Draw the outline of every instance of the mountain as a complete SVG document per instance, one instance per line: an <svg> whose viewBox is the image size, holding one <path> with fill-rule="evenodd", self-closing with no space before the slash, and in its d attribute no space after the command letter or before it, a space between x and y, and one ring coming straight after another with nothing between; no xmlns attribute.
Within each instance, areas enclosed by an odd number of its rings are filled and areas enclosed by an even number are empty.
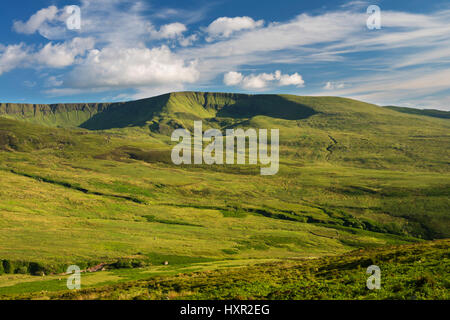
<svg viewBox="0 0 450 320"><path fill-rule="evenodd" d="M383 109L373 105L349 99L332 97L303 97L288 95L252 95L225 93L179 92L136 101L113 103L56 104L50 105L18 104L4 103L0 104L0 115L14 119L23 120L42 125L57 127L80 127L95 130L140 126L157 122L172 123L186 122L197 119L232 119L236 121L262 116L278 119L291 120L299 120L308 118L319 113L331 117L358 117L358 123L362 123L370 117L382 117L385 121L394 116L399 120L405 119L398 114L387 109L407 113L404 108L390 107ZM417 110L417 114L425 112Z"/></svg>
<svg viewBox="0 0 450 320"><path fill-rule="evenodd" d="M326 160L370 168L418 167L422 170L441 168L448 165L447 151L442 151L441 145L447 142L450 125L447 120L411 115L350 99L331 97L302 97L290 95L251 95L222 93L178 92L147 99L122 103L34 105L14 104L0 104L0 116L51 127L70 128L84 128L92 131L103 130L128 132L132 130L147 139L149 134L157 140L167 145L169 136L176 128L186 128L192 131L194 120L203 120L204 129L217 128L222 130L235 127L270 128L279 128L281 133L281 144L288 159Z"/></svg>
<svg viewBox="0 0 450 320"><path fill-rule="evenodd" d="M315 113L311 108L297 104L277 95L269 95L265 96L253 95L212 93L189 92L167 94L152 98L129 102L96 104L97 103L77 104L35 105L19 104L0 104L0 115L44 125L63 127L81 127L94 130L140 126L153 123L176 123L188 120L220 118L231 118L236 119L249 118L259 115L264 115L276 118L293 120L307 117Z"/></svg>
<svg viewBox="0 0 450 320"><path fill-rule="evenodd" d="M450 161L450 123L448 119L409 114L350 99L331 97L302 97L291 95L249 95L221 93L179 92L142 100L118 103L64 104L46 105L0 104L0 273L56 274L64 272L67 265L76 264L83 269L104 265L113 268L142 267L143 272L118 270L104 275L110 280L93 280L92 285L150 277L166 260L176 273L200 270L339 255L355 250L413 243L450 237ZM174 165L169 157L174 144L170 138L172 130L183 127L192 130L194 120L202 120L205 128L256 128L280 130L280 171L275 176L260 176L260 165ZM43 286L50 291L64 290L56 279L26 278L23 282L0 277L0 294L34 292Z"/></svg>

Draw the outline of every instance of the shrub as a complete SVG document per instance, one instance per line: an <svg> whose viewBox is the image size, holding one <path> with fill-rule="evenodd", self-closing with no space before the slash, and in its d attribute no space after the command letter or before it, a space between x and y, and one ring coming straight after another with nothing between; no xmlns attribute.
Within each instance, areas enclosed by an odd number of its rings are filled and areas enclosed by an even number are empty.
<svg viewBox="0 0 450 320"><path fill-rule="evenodd" d="M45 266L42 265L38 263L30 263L28 272L33 275L41 275L44 273L51 273L46 270Z"/></svg>
<svg viewBox="0 0 450 320"><path fill-rule="evenodd" d="M121 269L128 269L133 268L132 261L130 260L123 259L119 260L115 263L113 265L114 268Z"/></svg>
<svg viewBox="0 0 450 320"><path fill-rule="evenodd" d="M130 263L132 263L132 267L135 268L139 268L147 266L147 263L141 260L134 260Z"/></svg>
<svg viewBox="0 0 450 320"><path fill-rule="evenodd" d="M434 287L436 283L432 276L428 274L427 274L419 277L416 281L416 286L417 288L421 288L427 285Z"/></svg>
<svg viewBox="0 0 450 320"><path fill-rule="evenodd" d="M18 267L15 271L16 274L27 274L28 272L28 268L25 266L22 266Z"/></svg>
<svg viewBox="0 0 450 320"><path fill-rule="evenodd" d="M4 271L6 274L10 274L14 273L14 267L11 261L7 260L3 260L3 265Z"/></svg>

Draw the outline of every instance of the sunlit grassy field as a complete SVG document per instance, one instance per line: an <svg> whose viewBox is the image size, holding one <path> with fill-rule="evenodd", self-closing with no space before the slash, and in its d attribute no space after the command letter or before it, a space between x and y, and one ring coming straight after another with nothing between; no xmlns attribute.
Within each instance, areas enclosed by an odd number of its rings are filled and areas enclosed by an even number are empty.
<svg viewBox="0 0 450 320"><path fill-rule="evenodd" d="M3 277L0 283L5 299L75 299L79 300L94 299L160 300L175 299L199 300L217 299L240 300L257 299L261 300L352 299L370 300L378 299L428 300L433 299L448 300L449 296L450 280L449 275L449 241L438 241L395 247L387 247L354 251L340 256L326 257L318 259L260 260L243 260L212 262L195 262L187 265L183 263L172 266L161 266L132 269L115 270L82 275L83 290L70 291L65 288L65 279L57 276L51 276L39 279L24 275L14 275ZM366 271L367 267L375 264L381 268L381 288L377 290L369 290L366 285L369 276Z"/></svg>

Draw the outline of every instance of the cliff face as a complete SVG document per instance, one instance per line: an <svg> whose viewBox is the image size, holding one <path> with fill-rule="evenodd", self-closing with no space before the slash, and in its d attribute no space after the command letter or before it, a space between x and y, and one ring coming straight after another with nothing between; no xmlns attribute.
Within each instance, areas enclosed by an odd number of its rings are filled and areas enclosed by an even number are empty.
<svg viewBox="0 0 450 320"><path fill-rule="evenodd" d="M0 103L0 116L13 119L26 121L38 124L55 127L77 127L95 115L102 112L112 105L109 103L95 103L73 104L53 104L49 105L43 104L27 104L5 103Z"/></svg>
<svg viewBox="0 0 450 320"><path fill-rule="evenodd" d="M0 103L0 115L19 115L26 116L31 115L36 116L40 114L47 115L52 114L69 112L73 111L86 112L92 112L96 113L101 112L111 105L111 103L95 103L73 104L28 104L6 103Z"/></svg>
<svg viewBox="0 0 450 320"><path fill-rule="evenodd" d="M130 126L142 126L148 123L152 123L166 120L203 119L216 117L226 107L243 105L244 110L246 104L252 101L256 103L256 96L245 95L241 94L219 93L187 92L178 92L136 101L113 103L100 103L40 104L0 103L0 116L7 118L25 121L37 124L54 127L81 127L94 130L125 127Z"/></svg>

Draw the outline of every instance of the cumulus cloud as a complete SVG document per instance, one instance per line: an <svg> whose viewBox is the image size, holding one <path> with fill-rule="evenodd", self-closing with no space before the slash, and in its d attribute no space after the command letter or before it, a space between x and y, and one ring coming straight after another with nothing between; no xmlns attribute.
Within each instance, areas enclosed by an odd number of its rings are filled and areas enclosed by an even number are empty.
<svg viewBox="0 0 450 320"><path fill-rule="evenodd" d="M192 83L198 80L199 76L195 61L187 62L177 56L166 46L162 46L151 49L145 47L135 48L125 48L119 49L112 47L107 47L100 50L91 50L87 58L73 69L67 78L64 84L74 87L81 88L104 87L106 88L117 87L127 88L132 87L141 87L158 86L170 84Z"/></svg>
<svg viewBox="0 0 450 320"><path fill-rule="evenodd" d="M250 89L259 90L264 89L268 86L268 82L271 81L275 80L275 78L273 74L261 73L262 74L254 75L250 75L243 78L242 83L242 87L245 89Z"/></svg>
<svg viewBox="0 0 450 320"><path fill-rule="evenodd" d="M193 34L187 37L182 36L179 40L178 39L180 45L183 47L187 47L193 45L199 38L197 34Z"/></svg>
<svg viewBox="0 0 450 320"><path fill-rule="evenodd" d="M49 43L46 45L39 51L34 55L34 58L40 65L56 68L66 67L74 64L75 60L78 56L84 55L87 51L93 49L96 41L92 38L74 38L71 42L55 43L57 44Z"/></svg>
<svg viewBox="0 0 450 320"><path fill-rule="evenodd" d="M168 24L161 26L159 30L150 30L150 38L158 40L176 40L181 47L186 47L190 46L199 39L198 35L194 33L188 36L183 35L188 31L187 26L181 23L178 22L174 23Z"/></svg>
<svg viewBox="0 0 450 320"><path fill-rule="evenodd" d="M245 76L241 73L232 71L234 72L229 72L224 75L224 84L228 86L240 86L245 89L252 90L260 90L264 89L268 87L270 83L275 83L279 86L292 86L303 87L305 82L300 74L296 73L290 75L286 74L282 74L281 71L277 71L274 73L270 73L253 74Z"/></svg>
<svg viewBox="0 0 450 320"><path fill-rule="evenodd" d="M178 37L182 36L183 33L187 31L187 27L184 24L176 22L178 23L173 23L165 25L162 26L159 31L155 31L151 32L151 35L156 39L174 39Z"/></svg>
<svg viewBox="0 0 450 320"><path fill-rule="evenodd" d="M81 0L82 18L82 33L87 38L76 38L62 42L50 42L41 47L21 45L0 48L0 74L21 66L56 68L75 66L68 73L48 78L44 85L48 87L59 87L53 90L46 90L51 95L77 93L81 90L101 90L111 88L133 88L140 92L157 92L161 86L182 88L184 83L193 83L200 77L195 63L190 59L180 58L166 46L151 47L144 43L153 40L175 40L183 47L192 45L198 38L197 34L184 37L187 27L179 22L162 25L159 29L155 28L143 13L149 6L140 0L134 2L123 0L108 1L104 0ZM43 36L51 35L50 39L71 36L60 29L65 29L65 8L59 9L53 5L35 13L26 21L15 21L13 28L17 33L32 34L38 32Z"/></svg>
<svg viewBox="0 0 450 320"><path fill-rule="evenodd" d="M234 72L229 72L224 75L224 84L228 86L236 86L240 84L243 80L244 77L243 77L242 73L235 72L233 71Z"/></svg>
<svg viewBox="0 0 450 320"><path fill-rule="evenodd" d="M302 76L297 73L295 73L291 75L282 75L280 71L276 71L276 80L280 80L279 81L280 86L289 86L293 85L299 87L303 87L305 82L304 81L302 77Z"/></svg>
<svg viewBox="0 0 450 320"><path fill-rule="evenodd" d="M77 58L84 56L86 52L94 47L95 41L93 38L79 38L77 37L70 41L57 43L50 42L41 48L36 50L33 46L28 46L24 44L12 45L4 47L0 47L0 76L4 73L20 67L26 67L39 68L43 67L58 68L66 67L75 64Z"/></svg>
<svg viewBox="0 0 450 320"><path fill-rule="evenodd" d="M242 17L233 17L235 18L223 17L219 18L214 21L206 28L206 31L209 35L211 41L213 38L222 37L228 38L235 32L243 30L247 30L254 29L260 27L264 25L264 21L260 20L256 21L248 16Z"/></svg>
<svg viewBox="0 0 450 320"><path fill-rule="evenodd" d="M29 50L24 43L16 45L11 45L4 47L0 48L0 75L6 72L10 71L26 62L29 55Z"/></svg>

